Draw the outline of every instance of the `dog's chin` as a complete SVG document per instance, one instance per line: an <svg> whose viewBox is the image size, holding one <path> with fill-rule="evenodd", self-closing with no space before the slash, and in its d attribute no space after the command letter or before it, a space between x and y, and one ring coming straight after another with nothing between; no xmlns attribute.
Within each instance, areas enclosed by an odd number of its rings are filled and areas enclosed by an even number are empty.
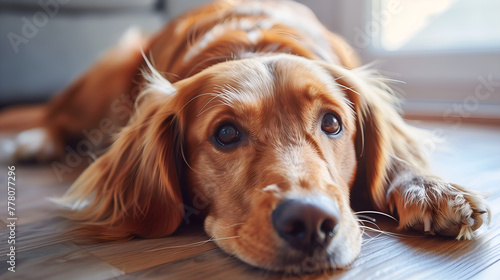
<svg viewBox="0 0 500 280"><path fill-rule="evenodd" d="M334 244L326 251L318 250L307 253L291 249L283 250L282 253L269 263L251 264L255 266L269 270L283 272L291 274L303 274L316 273L347 268L356 258L360 252L361 244L361 239L356 240L354 244L339 238L338 244Z"/></svg>
<svg viewBox="0 0 500 280"><path fill-rule="evenodd" d="M317 273L341 269L348 267L353 262L357 255L357 253L347 258L345 256L341 256L342 261L339 262L339 258L338 254L332 253L330 254L300 253L292 254L282 254L284 255L268 263L261 263L257 264L249 262L248 263L254 266L271 271L282 272L289 274L302 274Z"/></svg>
<svg viewBox="0 0 500 280"><path fill-rule="evenodd" d="M311 252L307 253L294 250L283 250L275 256L266 260L249 258L250 257L233 252L231 254L249 265L262 269L278 272L283 272L289 274L303 274L318 273L328 271L343 269L349 266L356 258L359 253L359 247L357 248L350 248L351 251L334 252L330 253L322 252ZM219 244L220 247L224 250L226 246Z"/></svg>
<svg viewBox="0 0 500 280"><path fill-rule="evenodd" d="M309 274L320 273L324 272L337 270L342 269L348 266L348 264L341 266L337 265L333 260L336 256L328 256L318 259L311 257L307 257L292 264L283 265L267 269L272 271L281 272L288 274L296 275Z"/></svg>
<svg viewBox="0 0 500 280"><path fill-rule="evenodd" d="M304 274L315 273L346 268L354 261L360 252L361 244L361 232L358 226L350 229L340 230L326 250L319 249L308 252L297 250L289 247L279 240L274 240L274 234L266 232L266 227L261 227L261 232L266 234L258 236L241 234L245 229L245 224L238 226L227 228L222 232L214 229L220 227L214 226L218 222L212 223L213 219L209 216L205 221L205 230L212 238L219 248L227 253L252 266L262 269L290 274ZM265 240L269 242L257 242L257 240ZM227 238L229 236L235 238Z"/></svg>

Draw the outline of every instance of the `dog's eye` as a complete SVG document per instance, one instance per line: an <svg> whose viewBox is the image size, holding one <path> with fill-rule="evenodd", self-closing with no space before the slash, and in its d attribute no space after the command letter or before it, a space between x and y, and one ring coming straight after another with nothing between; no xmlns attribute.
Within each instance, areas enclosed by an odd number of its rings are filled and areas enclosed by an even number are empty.
<svg viewBox="0 0 500 280"><path fill-rule="evenodd" d="M341 132L342 128L341 122L339 117L335 114L331 113L328 113L323 116L321 124L321 128L327 135L331 135L332 136L337 135Z"/></svg>
<svg viewBox="0 0 500 280"><path fill-rule="evenodd" d="M215 138L218 143L222 146L225 146L233 144L237 142L241 139L239 130L234 125L230 124L225 124L221 126L220 126L216 132L215 134Z"/></svg>

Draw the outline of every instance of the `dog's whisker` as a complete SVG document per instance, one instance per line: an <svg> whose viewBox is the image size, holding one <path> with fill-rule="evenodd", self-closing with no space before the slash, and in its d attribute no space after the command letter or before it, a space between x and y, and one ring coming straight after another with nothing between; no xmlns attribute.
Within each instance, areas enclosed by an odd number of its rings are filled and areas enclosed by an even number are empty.
<svg viewBox="0 0 500 280"><path fill-rule="evenodd" d="M393 79L385 77L379 77L375 78L369 78L372 80L386 82L398 83L403 84L408 84L404 81L398 80L397 79Z"/></svg>
<svg viewBox="0 0 500 280"><path fill-rule="evenodd" d="M363 223L367 222L365 223L371 224L378 228L379 229L381 228L374 222L367 220L357 220L361 222L362 222L362 226L367 226Z"/></svg>
<svg viewBox="0 0 500 280"><path fill-rule="evenodd" d="M210 238L210 240L206 242L212 241L216 241L223 240L234 239L241 238L241 236L232 236L228 237L214 238Z"/></svg>
<svg viewBox="0 0 500 280"><path fill-rule="evenodd" d="M343 85L338 83L337 86L339 86L343 88L353 92L357 94L357 95L361 95L360 93L350 87Z"/></svg>
<svg viewBox="0 0 500 280"><path fill-rule="evenodd" d="M416 236L412 235L404 234L393 232L383 230L376 224L369 221L363 221L372 224L377 227L375 228L364 225L360 225L360 228L364 230L367 230L380 233L381 234L394 237L405 237L409 238L418 237L424 237L422 236Z"/></svg>
<svg viewBox="0 0 500 280"><path fill-rule="evenodd" d="M208 243L212 241L213 240L209 239L207 240L196 242L192 242L194 243L180 245L163 247L152 249L145 252L152 252L156 251L172 249L181 248L193 247L200 246L204 244Z"/></svg>
<svg viewBox="0 0 500 280"><path fill-rule="evenodd" d="M389 218L397 222L399 222L396 218L389 214L377 211L359 211L354 213L356 216L360 217L359 215L360 214L375 214L384 216ZM365 217L364 215L361 217Z"/></svg>
<svg viewBox="0 0 500 280"><path fill-rule="evenodd" d="M367 238L362 240L362 246L366 246L369 243L382 235L382 233L380 233L375 236L371 236L367 234L366 233Z"/></svg>
<svg viewBox="0 0 500 280"><path fill-rule="evenodd" d="M361 235L362 237L365 233L366 235L364 223L360 221L357 222L359 222L364 225L362 227L360 224L361 233Z"/></svg>
<svg viewBox="0 0 500 280"><path fill-rule="evenodd" d="M392 216L388 214L382 212L376 211L360 211L355 213L357 222L360 224L359 226L362 231L361 235L365 235L369 238L361 244L366 245L374 239L382 235L385 235L395 237L413 237L415 236L408 235L392 232L382 230L376 222L376 219L362 214L375 214L382 215L388 217L397 222L399 221ZM367 230L378 233L377 235L373 236L368 235ZM375 226L375 228L367 225L365 223Z"/></svg>
<svg viewBox="0 0 500 280"><path fill-rule="evenodd" d="M180 149L182 158L187 167L194 172L199 174L200 172L193 168L189 163L186 158L183 146L183 141L179 141Z"/></svg>
<svg viewBox="0 0 500 280"><path fill-rule="evenodd" d="M233 86L226 84L222 86L213 93L213 98L212 98L200 109L198 115L197 113L197 117L204 113L205 112L219 105L225 105L231 107L232 107L233 101L230 97L231 95L235 93L239 93L237 89L236 90ZM206 107L214 100L218 98L221 99L222 104L218 104L214 106L210 107Z"/></svg>
<svg viewBox="0 0 500 280"><path fill-rule="evenodd" d="M358 218L360 218L374 222L376 222L376 219L365 215L357 215Z"/></svg>
<svg viewBox="0 0 500 280"><path fill-rule="evenodd" d="M378 225L374 222L368 221L364 221L360 227L362 230L363 228L363 233L369 238L364 241L362 241L362 245L366 245L367 244L376 238L380 237L382 235L382 231ZM365 231L368 230L375 232L377 232L379 233L375 236L371 236ZM365 225L364 222L366 222L375 226L376 228L376 229Z"/></svg>
<svg viewBox="0 0 500 280"><path fill-rule="evenodd" d="M365 223L367 223L373 225L380 230L380 228L378 224L377 225L375 221L367 220L355 219L361 224L360 227L362 227L371 228L365 225Z"/></svg>
<svg viewBox="0 0 500 280"><path fill-rule="evenodd" d="M214 95L199 111L197 115L197 117L201 115L202 112L204 112L204 110L208 105L209 104L214 100L217 98L219 98L219 95Z"/></svg>
<svg viewBox="0 0 500 280"><path fill-rule="evenodd" d="M422 236L410 235L398 233L386 231L379 229L374 228L367 226L360 226L362 229L363 227L367 230L368 230L380 233L381 234L394 237L398 237L413 238L422 238L426 236Z"/></svg>
<svg viewBox="0 0 500 280"><path fill-rule="evenodd" d="M337 77L332 80L335 81L345 78L343 77L347 77L344 75L343 75L338 77Z"/></svg>
<svg viewBox="0 0 500 280"><path fill-rule="evenodd" d="M224 99L224 94L214 94L214 95L199 111L197 115L197 117L198 117L205 112L211 109L220 105L228 105L223 101L222 100L222 104L218 104L207 108L208 104L209 104L214 100L218 98L225 100Z"/></svg>
<svg viewBox="0 0 500 280"><path fill-rule="evenodd" d="M203 245L208 243L211 242L222 240L233 239L239 238L242 236L233 236L229 237L215 238L210 238L206 240L195 242L188 244L187 244L172 246L163 247L152 249L145 252L151 252L163 250L173 249L182 248L195 247Z"/></svg>
<svg viewBox="0 0 500 280"><path fill-rule="evenodd" d="M365 229L366 228L361 228L362 232L361 234L362 238L362 246L366 245L367 244L374 239L374 238L379 237L380 234L379 234L375 236L370 235Z"/></svg>
<svg viewBox="0 0 500 280"><path fill-rule="evenodd" d="M208 96L212 96L216 95L215 96L217 95L213 93L201 93L203 94L199 94L195 96L189 100L180 108L178 113L176 114L178 114L189 104L193 101L201 97Z"/></svg>
<svg viewBox="0 0 500 280"><path fill-rule="evenodd" d="M207 108L203 111L198 114L197 117L198 117L207 111L216 107L223 106L227 106L227 104L223 104L225 103L221 104L217 104Z"/></svg>

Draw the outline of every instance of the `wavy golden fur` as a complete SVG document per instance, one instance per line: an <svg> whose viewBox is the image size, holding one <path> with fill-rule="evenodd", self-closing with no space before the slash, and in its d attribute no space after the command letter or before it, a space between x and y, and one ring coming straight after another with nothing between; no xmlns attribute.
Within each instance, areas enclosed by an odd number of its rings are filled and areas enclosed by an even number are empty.
<svg viewBox="0 0 500 280"><path fill-rule="evenodd" d="M415 228L429 234L449 235L461 239L471 239L489 210L481 196L435 177L428 170L420 142L423 133L407 125L397 112L397 99L375 71L360 66L353 50L342 39L326 30L308 9L292 1L215 1L180 16L151 39L131 33L116 47L103 56L93 68L41 110L42 119L29 133L43 144L34 150L26 149L30 143L19 143L12 155L19 159L33 157L44 160L60 156L68 139L82 139L82 132L95 128L106 118L123 127L113 138L110 148L88 167L59 202L72 208L69 218L80 222L75 230L82 236L107 241L124 241L135 237L156 238L170 235L194 213L205 218L205 230L223 250L254 266L275 270L290 270L308 258L314 261L315 269L340 268L349 265L360 252L361 230L350 206L352 191L361 192L370 198L375 209L399 216L400 228ZM12 120L13 112L0 114L0 126ZM131 101L122 108L116 107L114 101L124 96ZM144 61L141 48L151 61ZM32 128L23 121L24 129Z"/></svg>

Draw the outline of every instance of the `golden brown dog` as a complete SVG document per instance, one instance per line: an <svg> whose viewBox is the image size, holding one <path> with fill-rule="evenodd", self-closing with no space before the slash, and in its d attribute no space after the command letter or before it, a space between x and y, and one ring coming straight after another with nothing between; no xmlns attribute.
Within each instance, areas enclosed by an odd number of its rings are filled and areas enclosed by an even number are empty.
<svg viewBox="0 0 500 280"><path fill-rule="evenodd" d="M481 197L459 186L445 182L429 173L419 143L419 132L405 123L395 109L395 99L373 71L359 67L355 54L345 42L325 29L308 9L297 3L284 1L238 1L217 1L181 16L152 38L129 35L84 75L46 106L37 107L30 118L22 117L28 109L5 112L0 118L0 126L6 127L6 123L30 129L21 133L12 154L16 159L35 158L46 160L62 155L66 143L72 139L83 139L90 130L124 126L116 136L108 150L81 175L61 201L74 207L70 217L81 222L77 230L85 236L103 240L127 240L134 237L156 238L170 235L195 211L204 217L205 230L223 250L254 266L274 270L289 270L307 258L313 258L315 269L342 268L351 263L359 253L361 244L360 226L350 207L350 190L361 190L369 196L376 210L399 215L400 228L414 228L425 232L470 239L487 214L488 208ZM144 62L141 47L151 62Z"/></svg>

